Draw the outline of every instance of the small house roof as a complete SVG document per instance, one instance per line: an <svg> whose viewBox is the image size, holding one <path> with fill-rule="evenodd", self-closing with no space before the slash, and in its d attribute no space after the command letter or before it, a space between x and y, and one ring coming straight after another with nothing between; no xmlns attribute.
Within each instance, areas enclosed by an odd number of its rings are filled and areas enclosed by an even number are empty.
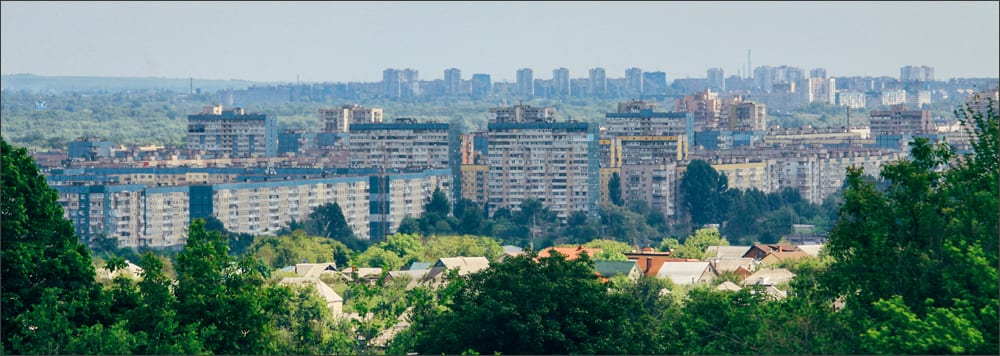
<svg viewBox="0 0 1000 356"><path fill-rule="evenodd" d="M795 274L787 269L781 268L779 269L761 269L748 276L744 282L744 285L756 284L765 285L775 285L787 282L794 278Z"/></svg>
<svg viewBox="0 0 1000 356"><path fill-rule="evenodd" d="M628 276L634 268L637 268L637 263L634 261L608 261L602 260L600 261L594 261L595 269L600 276L608 278L618 275L624 275Z"/></svg>
<svg viewBox="0 0 1000 356"><path fill-rule="evenodd" d="M328 303L344 302L343 298L324 282L315 277L288 277L283 279L278 283L285 285L312 285L323 299Z"/></svg>
<svg viewBox="0 0 1000 356"><path fill-rule="evenodd" d="M796 246L808 255L813 257L817 257L824 245L822 244L813 244L809 245L802 245Z"/></svg>
<svg viewBox="0 0 1000 356"><path fill-rule="evenodd" d="M715 289L717 290L724 291L739 291L743 288L740 287L736 284L730 281L725 281L717 286Z"/></svg>
<svg viewBox="0 0 1000 356"><path fill-rule="evenodd" d="M751 247L752 246L728 246L715 245L706 247L705 256L708 257L731 258L742 258Z"/></svg>
<svg viewBox="0 0 1000 356"><path fill-rule="evenodd" d="M659 278L669 278L675 284L681 285L692 284L701 281L705 273L709 271L710 266L709 262L701 261L696 262L664 262L655 276Z"/></svg>

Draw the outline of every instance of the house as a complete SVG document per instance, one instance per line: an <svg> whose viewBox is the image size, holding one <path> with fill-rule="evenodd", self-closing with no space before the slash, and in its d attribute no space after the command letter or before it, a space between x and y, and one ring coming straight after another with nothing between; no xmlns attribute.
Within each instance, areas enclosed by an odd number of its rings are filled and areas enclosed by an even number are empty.
<svg viewBox="0 0 1000 356"><path fill-rule="evenodd" d="M751 258L734 257L716 257L712 258L708 258L708 262L710 262L715 271L720 274L725 273L734 273L740 278L739 281L741 282L751 275L757 268L759 262Z"/></svg>
<svg viewBox="0 0 1000 356"><path fill-rule="evenodd" d="M715 257L722 258L741 258L750 250L751 246L724 246L714 245L706 247L705 253L706 259Z"/></svg>
<svg viewBox="0 0 1000 356"><path fill-rule="evenodd" d="M730 281L725 281L717 286L715 289L721 291L739 291L743 289L736 284Z"/></svg>
<svg viewBox="0 0 1000 356"><path fill-rule="evenodd" d="M299 277L314 278L318 278L325 273L337 273L338 271L335 263L299 263L294 266L294 271Z"/></svg>
<svg viewBox="0 0 1000 356"><path fill-rule="evenodd" d="M504 250L504 256L508 256L510 257L517 256L523 253L524 249L520 247L511 245L503 245L502 247Z"/></svg>
<svg viewBox="0 0 1000 356"><path fill-rule="evenodd" d="M693 259L677 258L671 257L671 252L656 252L651 248L647 247L638 252L633 251L625 254L628 259L636 262L643 274L653 277L656 276L662 265L666 262L698 262L698 259Z"/></svg>
<svg viewBox="0 0 1000 356"><path fill-rule="evenodd" d="M423 278L424 281L434 280L440 283L446 271L457 270L458 275L462 276L481 271L489 267L489 261L484 257L453 257L449 258L442 258L437 261Z"/></svg>
<svg viewBox="0 0 1000 356"><path fill-rule="evenodd" d="M635 261L602 261L594 261L596 273L604 280L606 280L615 276L622 275L634 281L638 279L643 275Z"/></svg>
<svg viewBox="0 0 1000 356"><path fill-rule="evenodd" d="M743 281L744 286L755 284L760 285L770 286L782 284L790 281L794 278L795 274L784 268L776 269L769 269L761 269L755 272Z"/></svg>
<svg viewBox="0 0 1000 356"><path fill-rule="evenodd" d="M313 286L321 298L325 301L327 306L331 311L333 316L337 317L343 314L343 305L344 299L329 286L317 277L288 277L280 280L278 284L292 286Z"/></svg>
<svg viewBox="0 0 1000 356"><path fill-rule="evenodd" d="M667 262L663 263L656 275L657 278L668 278L676 285L687 285L699 283L707 283L712 281L717 276L709 262L701 261L686 261L682 262Z"/></svg>
<svg viewBox="0 0 1000 356"><path fill-rule="evenodd" d="M410 290L420 285L428 273L430 269L409 269L411 270L392 271L388 272L386 278L388 280L396 280L405 279L408 281L405 289Z"/></svg>
<svg viewBox="0 0 1000 356"><path fill-rule="evenodd" d="M354 281L356 276L359 281L364 281L370 284L375 284L382 275L382 268L364 267L357 268L353 267L349 267L339 272L349 281Z"/></svg>
<svg viewBox="0 0 1000 356"><path fill-rule="evenodd" d="M801 250L787 251L783 250L772 252L764 258L760 260L761 264L766 265L770 265L786 261L792 261L800 259L810 257L807 253Z"/></svg>
<svg viewBox="0 0 1000 356"><path fill-rule="evenodd" d="M776 256L775 255L776 261L780 261L808 256L801 250L794 246L777 244L755 244L741 257L748 258L752 258L761 261L773 253L777 253L780 255Z"/></svg>
<svg viewBox="0 0 1000 356"><path fill-rule="evenodd" d="M798 245L797 247L808 255L812 257L818 257L824 245L822 244L814 244L810 245Z"/></svg>
<svg viewBox="0 0 1000 356"><path fill-rule="evenodd" d="M538 252L537 258L541 259L542 258L550 257L553 252L557 252L562 255L565 256L566 260L573 260L580 257L584 253L588 255L591 259L603 250L602 249L596 248L589 248L581 246L571 247L559 247L555 246L544 249Z"/></svg>

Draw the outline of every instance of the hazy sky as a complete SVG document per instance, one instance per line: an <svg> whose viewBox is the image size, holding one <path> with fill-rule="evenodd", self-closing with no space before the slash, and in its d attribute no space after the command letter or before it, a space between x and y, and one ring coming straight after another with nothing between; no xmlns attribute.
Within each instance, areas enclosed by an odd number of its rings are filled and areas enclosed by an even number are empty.
<svg viewBox="0 0 1000 356"><path fill-rule="evenodd" d="M591 67L605 67L608 77L622 77L627 67L666 72L667 78L704 77L708 67L722 67L728 76L744 70L748 49L752 49L752 65L787 65L810 69L823 66L831 76L874 75L898 76L901 65L934 66L936 78L1000 76L1000 7L998 2L689 2L417 2L127 2L2 2L1 73L30 73L42 75L139 76L295 82L297 74L305 82L380 81L385 68L415 68L424 80L443 78L443 69L457 67L465 80L475 73L489 73L495 81L513 81L517 68L533 68L536 78L551 78L554 68L567 67L572 78L585 77Z"/></svg>

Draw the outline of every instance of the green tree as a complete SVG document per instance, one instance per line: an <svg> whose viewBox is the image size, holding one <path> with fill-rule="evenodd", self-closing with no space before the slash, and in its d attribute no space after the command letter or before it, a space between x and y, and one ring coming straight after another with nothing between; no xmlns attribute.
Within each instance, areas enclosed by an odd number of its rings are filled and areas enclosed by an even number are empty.
<svg viewBox="0 0 1000 356"><path fill-rule="evenodd" d="M726 211L726 203L723 198L723 194L728 188L728 180L724 174L720 174L705 161L696 159L691 161L681 181L680 192L682 196L684 210L690 215L692 223L697 227L712 223L721 223Z"/></svg>
<svg viewBox="0 0 1000 356"><path fill-rule="evenodd" d="M264 286L264 276L259 272L264 268L248 256L236 261L228 253L228 245L223 236L217 232L204 230L204 220L196 219L189 227L187 243L176 259L177 283L176 291L178 319L184 325L195 324L206 349L216 354L255 353L273 353L273 331L269 310L280 310L285 301L266 298L268 291Z"/></svg>
<svg viewBox="0 0 1000 356"><path fill-rule="evenodd" d="M704 259L706 247L715 245L722 246L728 246L729 244L727 240L721 237L717 228L705 228L696 230L694 234L686 238L683 243L673 251L675 256L679 258L685 258Z"/></svg>
<svg viewBox="0 0 1000 356"><path fill-rule="evenodd" d="M436 262L439 258L460 256L473 257L485 257L491 261L496 261L505 253L498 240L490 237L465 235L451 235L443 236L437 235L429 238L424 242L424 246L419 255L419 260L426 262Z"/></svg>
<svg viewBox="0 0 1000 356"><path fill-rule="evenodd" d="M307 220L303 222L307 234L315 236L320 236L330 238L341 242L352 250L358 251L363 250L367 247L367 243L357 238L348 224L341 208L337 202L323 204L316 207L310 214Z"/></svg>
<svg viewBox="0 0 1000 356"><path fill-rule="evenodd" d="M827 249L834 260L825 276L827 287L834 293L845 297L848 309L860 317L851 325L857 331L871 337L864 344L867 352L966 352L990 354L998 352L997 302L999 294L997 267L998 206L997 115L993 108L982 112L968 107L958 113L971 132L974 151L957 158L951 147L918 138L911 143L911 158L883 167L881 176L888 184L883 191L864 178L861 169L849 170L840 219L830 234ZM884 326L902 320L908 323L895 334L884 330ZM970 330L959 330L954 333L939 332L938 327L963 327L977 331L981 338ZM917 345L912 349L900 348L902 344Z"/></svg>
<svg viewBox="0 0 1000 356"><path fill-rule="evenodd" d="M612 240L598 239L589 242L583 245L584 247L601 249L601 251L591 258L596 261L600 260L621 261L627 261L625 254L633 250L632 246L631 246L626 243Z"/></svg>
<svg viewBox="0 0 1000 356"><path fill-rule="evenodd" d="M451 206L446 194L437 187L436 187L429 202L425 205L425 214L436 214L442 217L448 216L451 211Z"/></svg>
<svg viewBox="0 0 1000 356"><path fill-rule="evenodd" d="M354 265L361 267L377 267L386 270L396 270L403 266L404 261L399 255L392 251L389 251L379 246L370 246L367 250L360 254L352 261Z"/></svg>
<svg viewBox="0 0 1000 356"><path fill-rule="evenodd" d="M467 277L445 311L411 326L423 330L415 344L415 350L420 353L443 353L456 354L466 352L516 354L566 354L573 353L606 354L638 354L661 353L651 343L651 336L641 333L648 329L641 324L648 321L639 304L619 293L610 293L593 272L593 263L585 257L569 261L559 254L536 261L531 253L506 259L490 268Z"/></svg>
<svg viewBox="0 0 1000 356"><path fill-rule="evenodd" d="M613 172L608 184L609 198L612 203L618 206L623 206L624 202L621 195L621 185L620 176L617 172Z"/></svg>
<svg viewBox="0 0 1000 356"><path fill-rule="evenodd" d="M50 188L33 160L24 148L14 148L0 138L2 192L0 196L0 230L2 234L0 273L3 282L0 288L0 301L2 309L2 328L3 350L14 353L57 353L67 340L63 339L50 339L44 342L52 348L34 348L40 344L14 344L13 339L37 338L38 334L28 328L47 328L46 332L61 335L79 326L90 326L99 322L103 312L99 304L90 302L102 299L100 286L95 282L95 270L91 263L91 255L86 246L80 243L70 222L64 219L62 208L58 205L56 191ZM41 315L37 313L60 313L51 320L65 320L65 324L43 326L24 323ZM63 306L47 311L40 310L44 303ZM34 316L21 315L34 309Z"/></svg>

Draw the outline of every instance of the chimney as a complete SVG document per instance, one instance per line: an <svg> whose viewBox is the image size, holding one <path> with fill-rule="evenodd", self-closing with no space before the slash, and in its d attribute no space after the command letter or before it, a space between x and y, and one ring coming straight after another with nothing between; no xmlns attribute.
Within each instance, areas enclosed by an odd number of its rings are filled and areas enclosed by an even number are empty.
<svg viewBox="0 0 1000 356"><path fill-rule="evenodd" d="M651 268L651 258L646 258L646 266L644 272L648 274Z"/></svg>

